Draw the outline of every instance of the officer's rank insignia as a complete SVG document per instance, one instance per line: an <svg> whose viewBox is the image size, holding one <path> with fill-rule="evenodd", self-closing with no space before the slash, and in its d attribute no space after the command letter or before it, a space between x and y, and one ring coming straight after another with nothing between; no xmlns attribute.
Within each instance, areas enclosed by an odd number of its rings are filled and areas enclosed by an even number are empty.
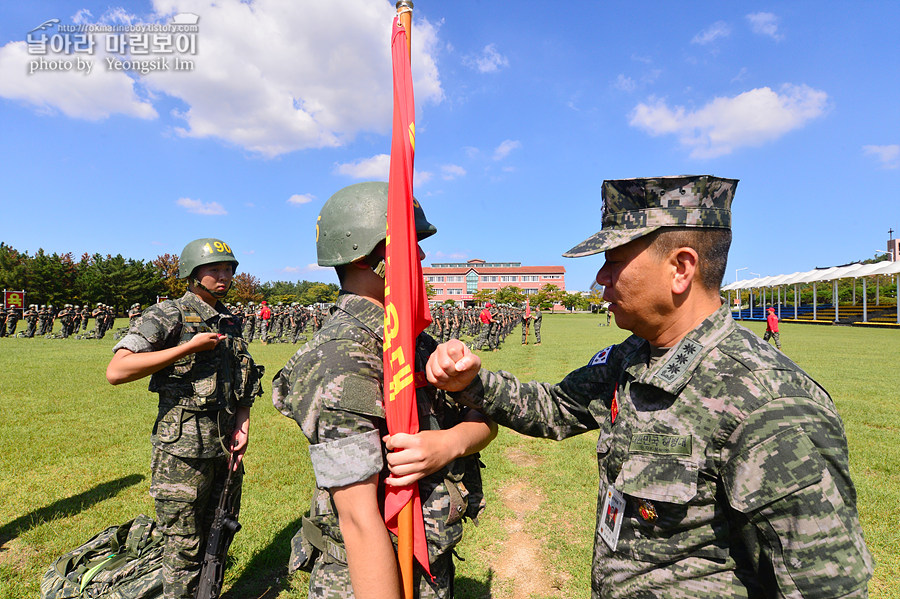
<svg viewBox="0 0 900 599"><path fill-rule="evenodd" d="M639 499L639 512L641 516L645 521L650 522L655 521L658 517L655 507L651 502L644 499Z"/></svg>

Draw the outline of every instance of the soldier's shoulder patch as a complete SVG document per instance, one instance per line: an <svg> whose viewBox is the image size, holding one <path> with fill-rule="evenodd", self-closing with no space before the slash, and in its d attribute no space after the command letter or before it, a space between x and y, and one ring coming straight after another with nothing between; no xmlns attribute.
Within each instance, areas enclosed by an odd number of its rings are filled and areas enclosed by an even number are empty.
<svg viewBox="0 0 900 599"><path fill-rule="evenodd" d="M606 364L613 349L616 345L612 345L596 353L589 362L587 366L594 366Z"/></svg>
<svg viewBox="0 0 900 599"><path fill-rule="evenodd" d="M185 322L192 323L196 323L203 322L202 318L198 315L186 315L184 319Z"/></svg>

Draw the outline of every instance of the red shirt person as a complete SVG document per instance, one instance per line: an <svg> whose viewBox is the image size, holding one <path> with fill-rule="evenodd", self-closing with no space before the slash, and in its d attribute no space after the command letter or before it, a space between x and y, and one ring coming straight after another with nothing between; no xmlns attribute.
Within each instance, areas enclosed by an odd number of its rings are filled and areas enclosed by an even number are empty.
<svg viewBox="0 0 900 599"><path fill-rule="evenodd" d="M779 320L773 307L769 307L767 310L767 327L763 339L767 342L771 336L774 339L776 347L780 350L781 348L779 330L778 324Z"/></svg>

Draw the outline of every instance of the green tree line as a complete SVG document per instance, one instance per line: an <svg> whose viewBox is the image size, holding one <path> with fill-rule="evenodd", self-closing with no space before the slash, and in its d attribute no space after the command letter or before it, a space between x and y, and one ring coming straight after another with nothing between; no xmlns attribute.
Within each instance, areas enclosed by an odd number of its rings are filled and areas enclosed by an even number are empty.
<svg viewBox="0 0 900 599"><path fill-rule="evenodd" d="M177 277L179 257L166 253L150 261L136 260L118 255L84 254L77 261L72 253L48 253L40 248L34 255L19 251L0 241L0 288L8 290L25 290L27 304L50 304L58 307L68 303L79 305L103 303L114 307L121 314L134 302L146 306L156 302L158 297L177 297L183 294L187 283ZM337 285L306 281L262 283L250 273L237 273L233 286L225 300L231 302L261 301L309 304L335 301L338 291Z"/></svg>

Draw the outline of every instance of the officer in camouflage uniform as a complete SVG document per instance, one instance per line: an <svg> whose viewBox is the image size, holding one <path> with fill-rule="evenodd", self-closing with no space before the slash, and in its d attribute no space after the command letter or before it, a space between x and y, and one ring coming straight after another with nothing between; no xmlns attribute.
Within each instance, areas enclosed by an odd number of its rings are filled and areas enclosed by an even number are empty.
<svg viewBox="0 0 900 599"><path fill-rule="evenodd" d="M427 376L461 401L480 408L499 422L529 435L559 439L596 429L600 487L592 575L592 597L715 599L722 598L865 597L873 566L859 523L843 425L830 396L793 362L735 322L719 293L731 238L731 204L737 181L707 175L604 181L602 230L563 255L574 258L606 251L606 262L596 276L619 326L634 333L622 343L605 348L558 384L520 383L509 373L480 371L480 359L458 343L442 345L428 361Z"/></svg>
<svg viewBox="0 0 900 599"><path fill-rule="evenodd" d="M340 295L320 331L291 358L273 382L273 401L278 410L298 423L310 444L310 455L317 485L310 510L293 542L292 568L311 569L309 593L310 599L340 599L361 596L391 599L400 597L399 577L392 539L385 526L379 506L385 484L408 485L417 482L422 502L432 581L416 566L414 586L418 598L449 598L453 596L453 551L462 536L462 519L476 517L483 506L479 461L476 453L496 435L496 426L473 410L457 407L440 392L423 382L416 392L421 433L414 435L398 434L388 438L383 404L384 250L387 198L387 183L362 183L341 189L326 202L317 221L318 264L336 267L341 284ZM415 363L420 375L427 357L437 344L424 332L417 340ZM419 240L436 231L416 204L415 219ZM384 439L387 449L399 450L385 457Z"/></svg>
<svg viewBox="0 0 900 599"><path fill-rule="evenodd" d="M107 378L113 385L150 376L149 390L159 394L159 410L153 433L151 496L155 499L157 523L165 536L163 558L163 595L166 599L195 597L208 533L230 464L236 469L232 482L235 493L235 507L239 509L243 454L247 449L250 409L256 396L261 395L260 378L263 370L252 361L236 321L220 301L229 290L238 263L229 246L218 239L199 239L188 244L179 257L179 278L188 278L188 290L182 298L161 302L148 308L113 349L115 355L107 368Z"/></svg>

